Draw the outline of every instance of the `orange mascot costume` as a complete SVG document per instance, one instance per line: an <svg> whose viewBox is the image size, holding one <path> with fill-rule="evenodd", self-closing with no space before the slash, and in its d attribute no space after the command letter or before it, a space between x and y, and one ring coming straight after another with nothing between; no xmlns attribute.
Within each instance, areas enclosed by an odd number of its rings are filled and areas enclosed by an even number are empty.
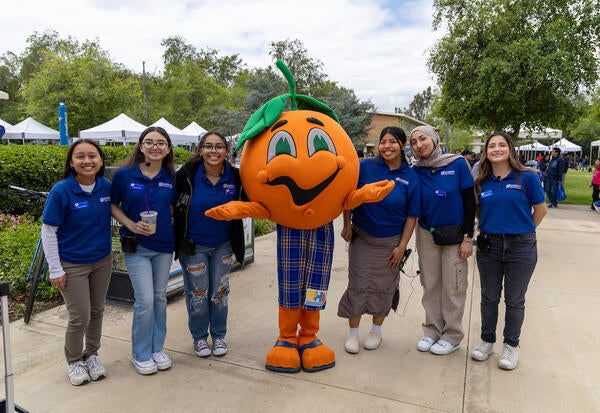
<svg viewBox="0 0 600 413"><path fill-rule="evenodd" d="M359 166L355 148L330 107L309 96L296 94L294 78L286 65L280 60L276 63L288 82L291 92L272 99L250 117L238 141L237 149L242 148L240 174L244 190L250 202L233 201L209 210L205 214L213 218L228 220L248 217L269 219L277 224L278 287L279 291L279 337L267 356L266 369L279 372L318 371L333 367L335 363L335 353L317 338L320 312L325 306L331 268L334 238L332 221L344 210L352 209L365 202L376 202L386 196L394 187L394 181L380 181L357 189ZM290 110L284 111L289 100Z"/></svg>

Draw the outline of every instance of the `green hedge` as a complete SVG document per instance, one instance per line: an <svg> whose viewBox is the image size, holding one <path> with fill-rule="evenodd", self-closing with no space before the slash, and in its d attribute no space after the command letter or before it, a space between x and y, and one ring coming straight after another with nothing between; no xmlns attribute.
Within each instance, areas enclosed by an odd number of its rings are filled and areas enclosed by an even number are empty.
<svg viewBox="0 0 600 413"><path fill-rule="evenodd" d="M34 216L40 216L43 208L42 203L37 200L24 197L6 188L7 183L33 190L47 192L62 177L68 146L44 145L0 145L0 212L13 215L20 215L28 213ZM105 166L118 166L128 159L134 146L128 146L112 147L106 146L102 148L105 154ZM192 153L181 148L174 148L176 164L183 164Z"/></svg>

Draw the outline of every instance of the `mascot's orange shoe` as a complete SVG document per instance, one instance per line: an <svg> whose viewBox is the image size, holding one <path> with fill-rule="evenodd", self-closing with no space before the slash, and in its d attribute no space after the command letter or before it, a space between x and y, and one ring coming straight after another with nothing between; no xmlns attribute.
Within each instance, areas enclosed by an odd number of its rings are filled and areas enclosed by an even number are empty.
<svg viewBox="0 0 600 413"><path fill-rule="evenodd" d="M269 351L266 361L266 369L272 371L278 372L293 373L300 371L301 367L300 355L298 349L297 331L302 311L302 308L292 309L286 308L279 306L279 326L280 334L273 348Z"/></svg>
<svg viewBox="0 0 600 413"><path fill-rule="evenodd" d="M335 366L335 355L333 351L319 340L316 335L319 329L320 311L316 310L306 310L302 309L300 321L301 328L299 334L298 340L299 350L301 357L303 371L314 372L330 368Z"/></svg>

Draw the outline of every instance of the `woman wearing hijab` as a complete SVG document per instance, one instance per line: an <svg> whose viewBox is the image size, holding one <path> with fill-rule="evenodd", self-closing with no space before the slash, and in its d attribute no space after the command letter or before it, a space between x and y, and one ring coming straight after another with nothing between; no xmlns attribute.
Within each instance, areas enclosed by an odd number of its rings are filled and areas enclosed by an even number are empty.
<svg viewBox="0 0 600 413"><path fill-rule="evenodd" d="M458 349L464 335L462 323L468 283L467 277L468 271L467 258L472 255L472 241L476 202L473 177L467 161L459 154L443 154L439 142L439 137L434 128L429 126L418 126L411 132L409 142L416 161L415 170L421 181L422 199L421 213L416 230L416 245L419 258L420 276L423 292L422 303L427 317L423 326L424 334L416 346L419 351L428 351L440 355L448 354Z"/></svg>

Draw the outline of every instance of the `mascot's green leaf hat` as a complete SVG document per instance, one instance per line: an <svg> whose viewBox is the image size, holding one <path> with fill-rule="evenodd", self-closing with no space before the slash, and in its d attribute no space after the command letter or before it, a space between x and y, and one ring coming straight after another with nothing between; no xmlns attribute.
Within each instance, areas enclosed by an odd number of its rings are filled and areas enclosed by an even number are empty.
<svg viewBox="0 0 600 413"><path fill-rule="evenodd" d="M338 117L330 107L323 103L309 96L300 94L296 94L296 85L292 73L282 60L277 60L276 65L282 72L288 83L290 92L276 97L266 103L252 115L247 122L241 134L236 147L236 151L242 148L246 140L252 139L259 134L265 129L271 127L284 111L288 99L290 99L290 110L311 110L323 113L332 118L339 123Z"/></svg>

